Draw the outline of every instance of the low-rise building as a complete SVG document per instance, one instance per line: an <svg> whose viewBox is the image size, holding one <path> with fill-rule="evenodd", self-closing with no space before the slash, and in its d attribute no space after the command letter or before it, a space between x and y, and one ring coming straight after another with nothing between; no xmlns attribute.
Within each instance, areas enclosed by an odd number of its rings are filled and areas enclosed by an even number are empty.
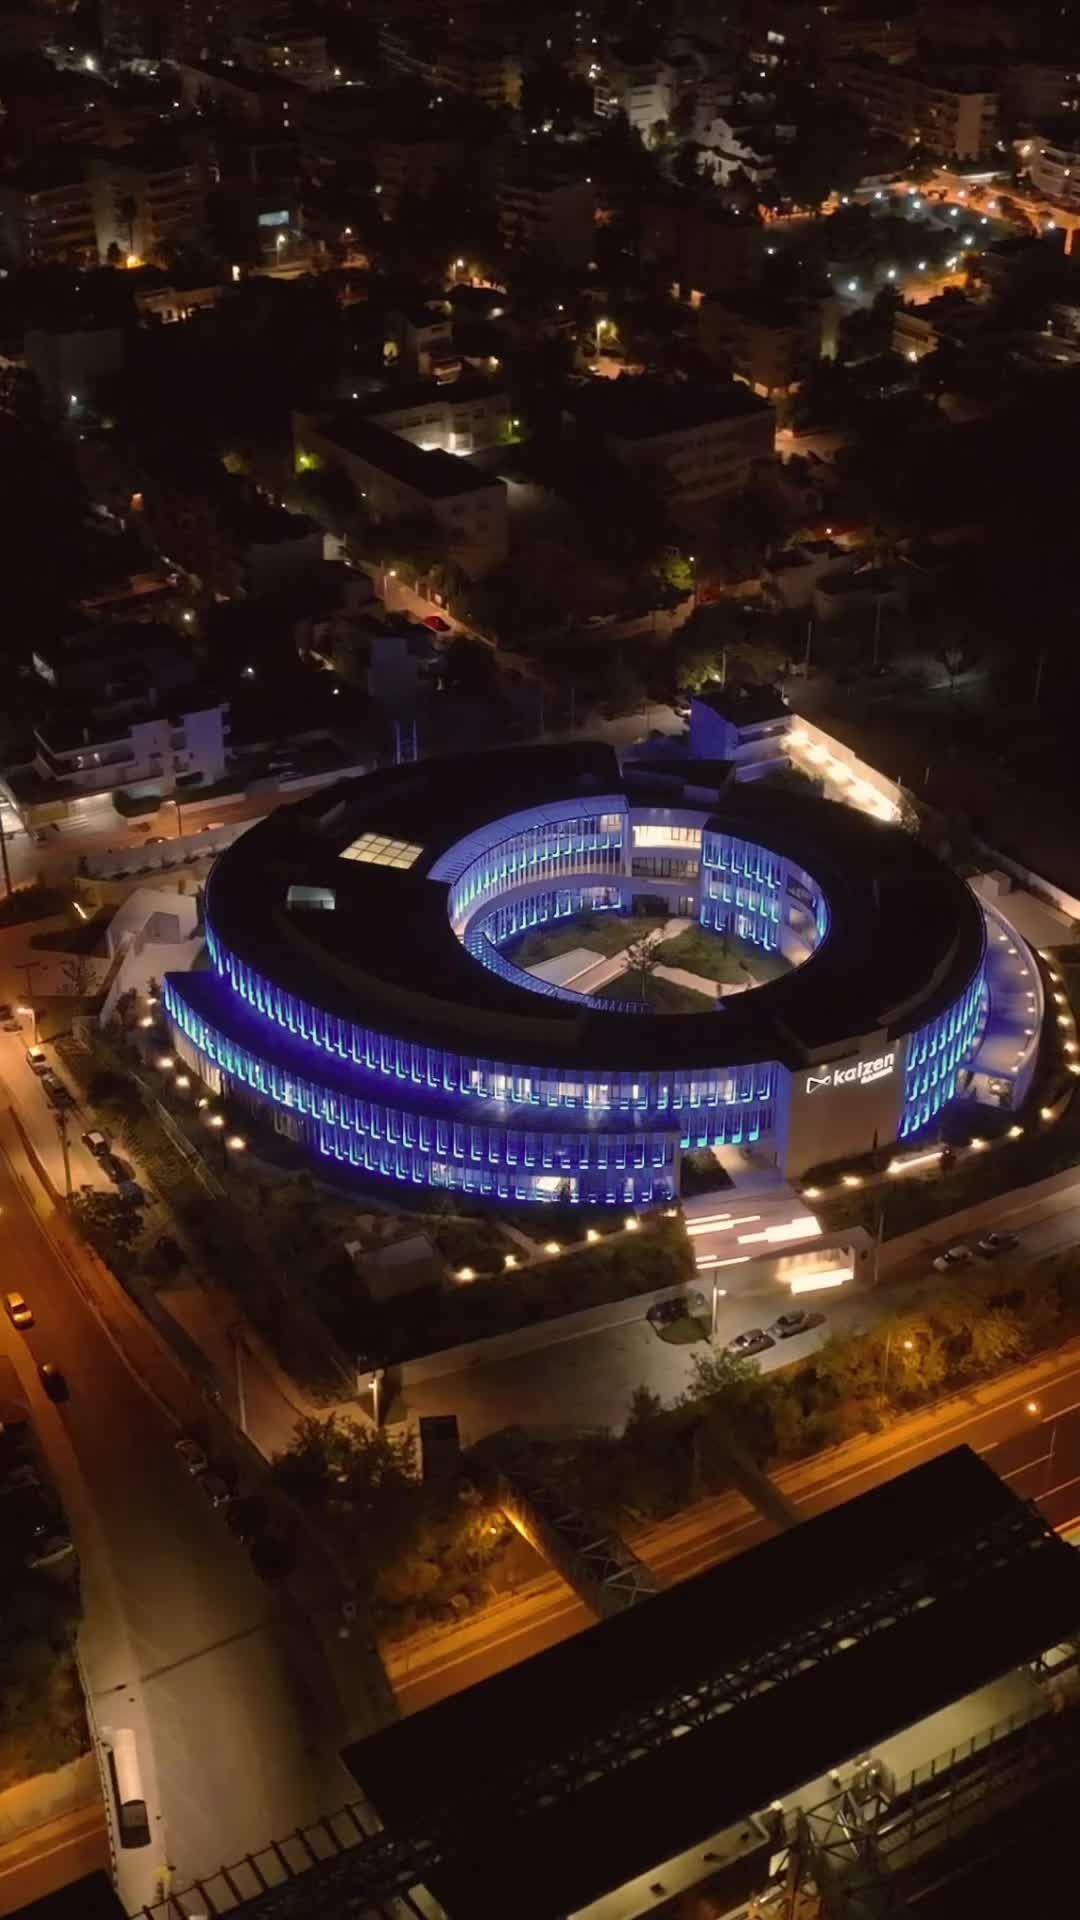
<svg viewBox="0 0 1080 1920"><path fill-rule="evenodd" d="M1040 129L1025 137L1024 148L1030 147L1030 153L1025 153L1025 161L1034 190L1055 206L1072 211L1080 208L1080 122L1075 118L1065 119L1057 118L1044 123Z"/></svg>
<svg viewBox="0 0 1080 1920"><path fill-rule="evenodd" d="M96 230L91 194L82 154L75 148L63 145L7 174L0 174L0 263L10 269L47 265L87 266L98 262Z"/></svg>
<svg viewBox="0 0 1080 1920"><path fill-rule="evenodd" d="M480 578L503 562L508 552L507 494L504 482L478 472L466 462L438 449L426 451L367 419L354 408L321 417L293 412L293 451L298 464L313 460L346 472L370 516L376 520L431 519L440 531L450 560L470 578Z"/></svg>
<svg viewBox="0 0 1080 1920"><path fill-rule="evenodd" d="M527 158L517 160L497 182L496 199L500 234L506 247L540 256L569 269L587 271L593 257L595 222L595 200L591 179L579 173L571 174L533 167Z"/></svg>
<svg viewBox="0 0 1080 1920"><path fill-rule="evenodd" d="M245 480L226 471L217 460L172 447L146 463L140 507L159 553L208 591L229 596L268 598L298 579L324 555L324 533L304 516L271 505Z"/></svg>
<svg viewBox="0 0 1080 1920"><path fill-rule="evenodd" d="M142 781L159 782L162 789L213 782L223 777L228 761L229 709L216 690L201 683L194 659L169 627L106 624L67 634L55 642L39 643L31 660L44 694L34 722L34 771L38 779L72 795L96 793Z"/></svg>
<svg viewBox="0 0 1080 1920"><path fill-rule="evenodd" d="M512 408L506 389L477 375L467 375L447 384L431 379L409 384L403 390L392 387L362 403L366 418L425 451L437 449L456 455L471 454L499 445L507 440Z"/></svg>
<svg viewBox="0 0 1080 1920"><path fill-rule="evenodd" d="M171 791L180 780L184 785L211 784L223 778L228 764L228 703L208 694L200 697L193 692L164 712L155 700L121 715L81 707L77 710L58 709L42 717L34 726L34 767L40 777L73 796L123 788L145 781L160 783L163 791Z"/></svg>
<svg viewBox="0 0 1080 1920"><path fill-rule="evenodd" d="M461 364L454 342L453 315L443 302L390 311L387 320L391 357L396 353L397 362L405 371L423 378L456 378Z"/></svg>
<svg viewBox="0 0 1080 1920"><path fill-rule="evenodd" d="M872 126L890 134L908 148L915 146L938 159L974 159L993 150L997 135L999 88L996 77L974 66L910 63L899 65L864 57L835 62L834 73L838 82L860 108Z"/></svg>
<svg viewBox="0 0 1080 1920"><path fill-rule="evenodd" d="M771 466L774 457L775 415L771 406L737 381L714 385L668 384L627 376L615 380L595 380L568 400L568 411L580 430L596 435L624 464L657 466L665 473L673 509L695 506L741 491Z"/></svg>
<svg viewBox="0 0 1080 1920"><path fill-rule="evenodd" d="M811 299L778 301L767 296L744 293L706 299L699 309L699 342L704 353L715 362L729 362L733 373L764 398L792 392L822 355L822 303Z"/></svg>
<svg viewBox="0 0 1080 1920"><path fill-rule="evenodd" d="M985 324L985 309L955 290L950 291L920 305L900 304L894 312L892 342L893 351L913 362L936 350L944 340L959 345Z"/></svg>

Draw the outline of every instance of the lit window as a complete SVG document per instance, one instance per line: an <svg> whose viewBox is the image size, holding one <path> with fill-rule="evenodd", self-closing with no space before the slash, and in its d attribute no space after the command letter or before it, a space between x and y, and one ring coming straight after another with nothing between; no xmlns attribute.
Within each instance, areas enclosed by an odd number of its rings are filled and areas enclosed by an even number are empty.
<svg viewBox="0 0 1080 1920"><path fill-rule="evenodd" d="M405 869L410 868L420 856L422 848L417 845L370 832L362 835L343 850L341 857L366 863Z"/></svg>

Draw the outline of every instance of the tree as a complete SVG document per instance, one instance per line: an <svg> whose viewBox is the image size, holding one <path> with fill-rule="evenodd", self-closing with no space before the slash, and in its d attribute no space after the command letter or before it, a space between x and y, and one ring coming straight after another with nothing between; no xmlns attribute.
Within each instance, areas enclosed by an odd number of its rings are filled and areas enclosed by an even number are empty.
<svg viewBox="0 0 1080 1920"><path fill-rule="evenodd" d="M655 935L645 935L630 943L625 951L626 973L633 983L641 1003L648 1004L650 983L659 963L659 942Z"/></svg>
<svg viewBox="0 0 1080 1920"><path fill-rule="evenodd" d="M672 174L679 184L689 188L694 187L699 181L702 168L702 157L704 150L699 144L693 141L686 141L679 149L672 162Z"/></svg>
<svg viewBox="0 0 1080 1920"><path fill-rule="evenodd" d="M274 1459L272 1470L279 1486L333 1535L360 1589L371 1593L380 1575L401 1567L418 1543L425 1517L426 1497L416 1474L412 1440L344 1421L335 1415L323 1420L311 1415L298 1422L291 1448Z"/></svg>
<svg viewBox="0 0 1080 1920"><path fill-rule="evenodd" d="M117 215L126 226L128 239L128 254L133 255L135 251L134 242L134 234L135 224L138 214L138 207L135 198L129 194L121 197L117 203Z"/></svg>
<svg viewBox="0 0 1080 1920"><path fill-rule="evenodd" d="M129 988L119 995L115 1003L115 1015L121 1028L126 1031L133 1025L138 998L135 988Z"/></svg>
<svg viewBox="0 0 1080 1920"><path fill-rule="evenodd" d="M65 959L62 970L62 976L65 992L74 997L81 998L87 996L92 990L94 977L92 965L88 956L80 952L69 956Z"/></svg>
<svg viewBox="0 0 1080 1920"><path fill-rule="evenodd" d="M103 1260L113 1271L122 1272L129 1262L141 1229L141 1217L137 1210L117 1194L86 1188L69 1200L71 1212L80 1231Z"/></svg>

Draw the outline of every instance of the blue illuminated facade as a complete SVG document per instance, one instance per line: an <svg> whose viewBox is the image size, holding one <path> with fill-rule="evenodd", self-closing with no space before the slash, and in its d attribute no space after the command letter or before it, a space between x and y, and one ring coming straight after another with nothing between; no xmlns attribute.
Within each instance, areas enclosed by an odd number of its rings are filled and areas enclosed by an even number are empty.
<svg viewBox="0 0 1080 1920"><path fill-rule="evenodd" d="M981 967L961 998L945 1012L910 1035L907 1044L904 1096L898 1138L909 1139L934 1124L942 1109L956 1096L959 1072L974 1056L981 1036L986 1013L985 968Z"/></svg>
<svg viewBox="0 0 1080 1920"><path fill-rule="evenodd" d="M216 866L207 898L206 938L211 970L167 977L162 996L177 1053L215 1092L255 1104L316 1158L400 1184L513 1203L557 1199L622 1207L663 1203L679 1193L679 1154L688 1148L752 1147L786 1171L793 1088L806 1078L798 1034L788 1015L748 1023L736 1013L741 999L718 999L716 1011L657 1021L617 998L587 996L526 973L503 949L529 928L583 913L632 912L637 894L670 902L669 911L800 964L831 952L836 930L827 891L800 860L689 806L635 805L613 788L494 819L436 845L428 859L415 826L402 835L426 867L379 878L379 909L359 923L362 969L354 995L342 995L347 958L323 975L317 962L324 928L333 933L346 889L369 886L343 828L327 863L285 865L280 881L258 880L250 906L237 913L222 878L247 854L243 840ZM443 937L494 977L490 993L507 996L507 1017L470 1014L458 1024L437 975L414 1023L407 991L382 990L365 945L390 901L441 914L428 935L433 952ZM934 1123L979 1041L985 1000L980 962L951 1006L896 1043L905 1065L883 1132L908 1138ZM278 901L274 938L286 941L291 964L280 972L308 989L294 992L274 979L272 938L248 939L248 914L261 911L261 893ZM744 1038L725 1059L727 1035L775 1038L775 1051L751 1059ZM849 1059L862 1043L840 1023L836 1060ZM842 1116L852 1104L839 1098L813 1111ZM663 1029L679 1035L665 1062ZM267 822L249 838L284 830ZM529 1034L543 1039L529 1060Z"/></svg>

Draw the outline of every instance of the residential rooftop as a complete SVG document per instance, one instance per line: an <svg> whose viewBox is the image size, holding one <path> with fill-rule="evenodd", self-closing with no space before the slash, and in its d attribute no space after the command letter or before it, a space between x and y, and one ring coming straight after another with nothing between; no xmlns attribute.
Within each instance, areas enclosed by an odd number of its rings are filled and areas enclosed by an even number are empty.
<svg viewBox="0 0 1080 1920"><path fill-rule="evenodd" d="M314 417L312 423L316 430L343 450L364 460L429 499L443 499L476 492L484 488L499 488L502 483L495 477L482 473L465 461L439 449L424 451L390 431L345 408L339 408L330 415Z"/></svg>
<svg viewBox="0 0 1080 1920"><path fill-rule="evenodd" d="M564 403L580 423L623 440L647 440L716 423L770 413L769 405L741 382L706 384L683 382L666 383L626 374L612 380L598 378L571 392Z"/></svg>

